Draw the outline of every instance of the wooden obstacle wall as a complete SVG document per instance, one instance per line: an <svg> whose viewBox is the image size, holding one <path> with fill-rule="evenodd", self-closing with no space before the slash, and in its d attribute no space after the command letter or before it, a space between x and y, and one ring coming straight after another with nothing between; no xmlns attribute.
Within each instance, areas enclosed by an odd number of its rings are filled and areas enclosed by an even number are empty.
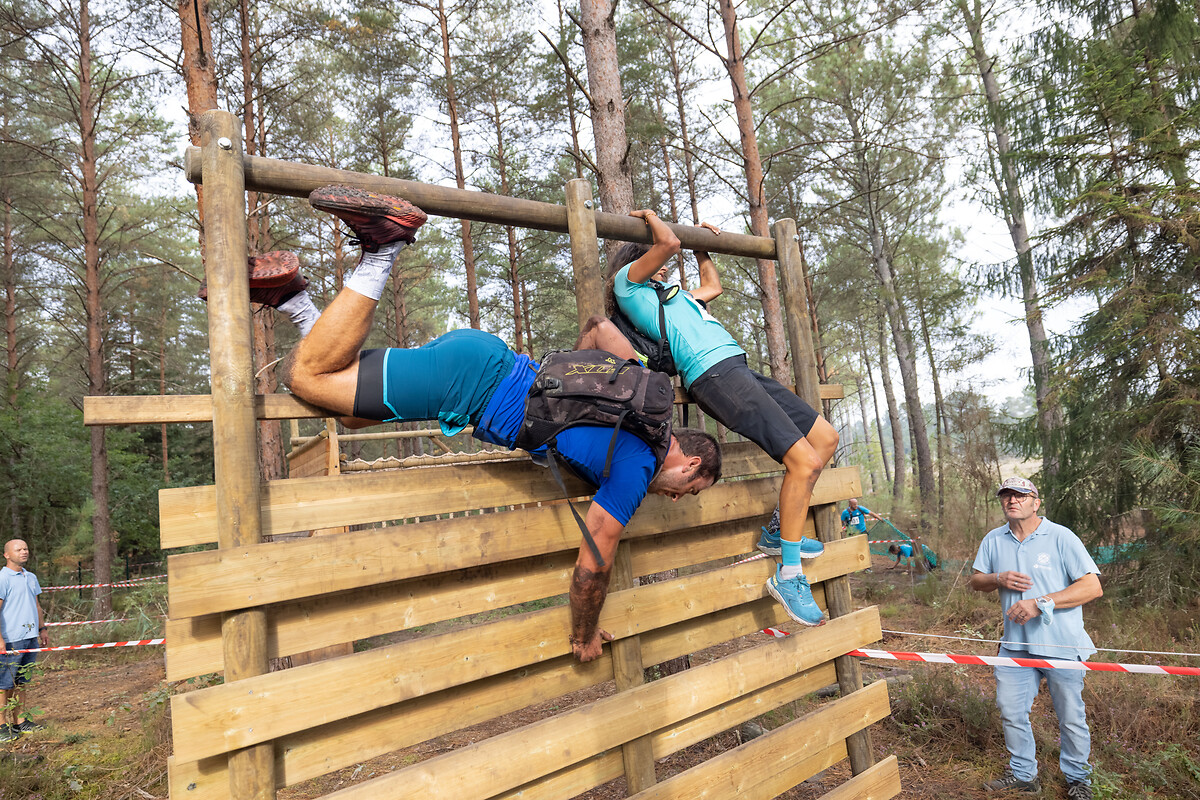
<svg viewBox="0 0 1200 800"><path fill-rule="evenodd" d="M569 613L564 598L580 543L579 531L548 472L525 460L257 482L257 464L235 459L255 437L256 418L323 417L324 413L288 397L255 398L242 379L250 365L220 365L215 351L248 332L248 317L210 322L214 370L212 398L90 398L84 413L89 425L213 419L216 485L163 490L159 498L163 548L218 544L218 549L172 555L168 562L167 679L174 681L222 672L224 681L172 697L171 797L176 798L260 798L370 759L499 719L504 732L348 785L330 798L567 798L623 776L631 797L769 798L848 758L853 776L825 797L887 798L900 791L895 757L876 763L866 728L889 713L885 683L862 687L855 658L845 655L882 637L876 609L854 610L845 576L870 564L865 536L840 540L832 505L861 492L857 469L828 469L817 484L808 534L827 541L827 554L805 565L818 601L833 617L827 625L778 640L758 633L764 626L791 627L778 604L764 594L774 559L746 560L779 495L780 466L748 442L725 448L725 480L702 494L675 502L649 495L622 536L600 625L617 638L595 663L577 664L568 646ZM208 214L210 314L236 315L246 298L243 238L237 245L244 187L297 195L335 181L406 195L431 212L556 230L558 211L451 190L241 156L236 120L221 111L206 114L202 171L207 196L238 214ZM796 720L676 775L656 775L655 761L836 682L842 695ZM575 181L561 217L575 239L601 234L634 240L646 235L641 222L595 213ZM780 224L775 241L723 235L719 252L779 257L785 284L796 288L794 227ZM810 341L804 350L804 294L789 290L791 342L802 396L818 402ZM269 673L271 659L373 638L370 649ZM646 668L684 654L697 654L691 669L646 683ZM264 537L346 526L371 529L267 542ZM672 569L680 576L641 587L635 578ZM597 265L576 265L577 285L592 286ZM587 486L569 483L572 494L587 497ZM507 717L535 705L540 712Z"/></svg>

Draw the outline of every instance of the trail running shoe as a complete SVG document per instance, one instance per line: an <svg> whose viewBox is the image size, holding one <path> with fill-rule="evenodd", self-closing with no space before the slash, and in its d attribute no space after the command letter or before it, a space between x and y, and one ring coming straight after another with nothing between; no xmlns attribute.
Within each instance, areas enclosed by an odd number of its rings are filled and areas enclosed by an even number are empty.
<svg viewBox="0 0 1200 800"><path fill-rule="evenodd" d="M1010 791L1028 794L1037 794L1041 792L1040 782L1036 776L1029 782L1018 778L1010 771L1006 771L1002 777L986 783L982 786L987 792Z"/></svg>
<svg viewBox="0 0 1200 800"><path fill-rule="evenodd" d="M9 742L13 741L19 738L19 734L15 728L7 724L0 724L0 743Z"/></svg>
<svg viewBox="0 0 1200 800"><path fill-rule="evenodd" d="M309 201L314 208L334 214L351 228L359 244L365 251L374 252L382 245L403 241L411 244L415 239L415 233L427 220L426 214L414 205L400 198L380 194L348 186L327 186L314 190L309 196Z"/></svg>
<svg viewBox="0 0 1200 800"><path fill-rule="evenodd" d="M809 584L805 576L784 580L779 577L783 565L779 565L775 574L768 582L766 586L767 591L784 606L790 618L809 627L816 627L824 624L827 619L813 598Z"/></svg>
<svg viewBox="0 0 1200 800"><path fill-rule="evenodd" d="M14 729L21 733L31 733L45 730L46 726L29 719L27 719L17 724Z"/></svg>
<svg viewBox="0 0 1200 800"><path fill-rule="evenodd" d="M293 253L285 251L273 251L248 258L249 282L252 302L257 302L269 305L273 305L263 300L255 299L256 290L273 290L288 286L299 277L299 258ZM197 295L206 302L208 294L206 279L201 284ZM263 296L270 298L270 292Z"/></svg>
<svg viewBox="0 0 1200 800"><path fill-rule="evenodd" d="M1067 796L1067 800L1093 800L1093 792L1089 785L1082 782L1068 781Z"/></svg>
<svg viewBox="0 0 1200 800"><path fill-rule="evenodd" d="M765 554L777 556L782 554L780 530L780 514L777 506L767 526L761 527L762 533L756 547ZM817 557L823 554L825 550L825 544L802 536L801 543L801 559L808 559Z"/></svg>

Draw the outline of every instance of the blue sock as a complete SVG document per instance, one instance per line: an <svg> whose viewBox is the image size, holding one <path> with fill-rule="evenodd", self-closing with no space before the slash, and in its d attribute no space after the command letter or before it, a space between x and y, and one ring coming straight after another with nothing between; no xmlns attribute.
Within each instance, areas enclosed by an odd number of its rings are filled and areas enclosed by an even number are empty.
<svg viewBox="0 0 1200 800"><path fill-rule="evenodd" d="M803 575L801 548L801 542L794 542L781 538L782 568L779 575L780 579L787 580Z"/></svg>

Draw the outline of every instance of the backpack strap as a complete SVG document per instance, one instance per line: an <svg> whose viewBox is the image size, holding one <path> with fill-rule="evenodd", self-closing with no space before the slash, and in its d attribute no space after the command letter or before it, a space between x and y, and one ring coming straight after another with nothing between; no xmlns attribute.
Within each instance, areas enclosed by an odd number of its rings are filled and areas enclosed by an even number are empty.
<svg viewBox="0 0 1200 800"><path fill-rule="evenodd" d="M589 530L571 501L556 462L559 455L554 440L550 440L547 444L547 462L553 476L558 484L571 511L581 531L583 538L600 567L607 566ZM610 443L609 458L611 460L612 446ZM613 442L615 443L616 434L614 431ZM607 477L607 465L605 472Z"/></svg>

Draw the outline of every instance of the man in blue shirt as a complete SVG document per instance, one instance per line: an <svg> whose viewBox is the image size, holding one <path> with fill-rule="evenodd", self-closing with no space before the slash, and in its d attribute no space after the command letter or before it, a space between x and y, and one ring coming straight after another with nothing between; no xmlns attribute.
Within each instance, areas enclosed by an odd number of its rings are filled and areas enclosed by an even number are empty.
<svg viewBox="0 0 1200 800"><path fill-rule="evenodd" d="M865 533L866 529L865 522L868 517L877 521L882 520L882 517L866 508L858 505L857 498L851 498L848 502L848 508L841 513L841 520L843 528L850 526L854 527L861 533Z"/></svg>
<svg viewBox="0 0 1200 800"><path fill-rule="evenodd" d="M631 213L647 223L654 245L624 245L614 261L606 307L615 303L641 333L655 340L665 335L685 390L705 413L759 445L785 468L779 500L780 522L779 538L773 538L765 528L758 548L781 556L782 563L767 584L766 591L782 603L791 619L811 627L823 624L826 617L814 601L800 559L820 554L824 547L803 537L812 491L821 470L836 450L839 435L818 413L782 384L748 368L745 352L719 321L708 313L707 304L723 292L715 265L707 253L696 252L701 281L694 293L660 286L681 243L669 226L648 209ZM667 330L659 332L660 306Z"/></svg>
<svg viewBox="0 0 1200 800"><path fill-rule="evenodd" d="M1023 478L1008 478L997 492L1007 524L988 532L980 545L969 586L980 593L999 590L1004 618L1004 634L999 656L1086 661L1096 650L1083 625L1082 606L1102 595L1098 568L1079 538L1070 530L1038 516L1041 503L1035 484ZM1090 737L1082 695L1084 670L996 666L996 699L1003 719L1005 742L1011 756L1009 770L1000 778L984 784L986 790L1040 793L1034 737L1028 715L1044 677L1050 691L1060 728L1060 768L1068 781L1068 800L1091 800Z"/></svg>
<svg viewBox="0 0 1200 800"><path fill-rule="evenodd" d="M0 655L0 700L3 710L3 721L0 725L0 742L14 740L19 734L41 730L44 726L28 718L21 720L22 688L30 679L37 654L12 652L49 646L47 631L37 598L42 591L36 575L24 568L30 557L29 547L25 541L15 538L5 544L3 553L6 564L0 568L0 633L3 639L5 652Z"/></svg>
<svg viewBox="0 0 1200 800"><path fill-rule="evenodd" d="M291 271L277 269L285 254L267 254L251 262L251 301L278 308L298 326L304 337L283 363L284 381L299 398L344 416L343 423L353 427L398 420L438 420L447 436L474 424L476 438L512 447L524 417L525 400L538 368L527 356L514 353L496 336L476 330L455 330L419 348L360 350L371 328L374 312L400 250L409 243L425 220L424 212L402 199L333 185L316 190L309 196L313 207L333 213L352 228L363 249L362 258L340 292L322 314L313 304L294 258L287 259ZM617 435L607 479L603 474L613 429L580 425L557 434L557 453L580 477L598 487L584 522L603 560L602 566L588 545L581 546L569 592L572 622L569 638L575 657L584 662L597 658L610 635L598 627L598 619L608 588L611 566L622 530L648 491L676 500L707 488L720 477L720 453L715 440L704 432L676 429L661 467L647 442L623 430Z"/></svg>

